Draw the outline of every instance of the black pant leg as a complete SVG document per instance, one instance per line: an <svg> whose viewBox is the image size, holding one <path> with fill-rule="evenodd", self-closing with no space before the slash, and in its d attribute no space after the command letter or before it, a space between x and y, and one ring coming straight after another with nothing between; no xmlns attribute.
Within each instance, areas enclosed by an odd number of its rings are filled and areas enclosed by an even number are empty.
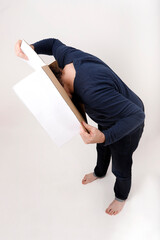
<svg viewBox="0 0 160 240"><path fill-rule="evenodd" d="M131 134L126 136L120 140L115 143L110 145L112 157L112 171L113 173L116 177L116 181L114 187L115 196L120 199L125 200L128 196L131 188L132 166L133 161L132 158L133 153L136 149L138 146L140 139L142 135L144 125L142 125L135 131Z"/></svg>
<svg viewBox="0 0 160 240"><path fill-rule="evenodd" d="M97 144L97 148L96 146L97 152L97 163L95 169L94 167L94 172L97 177L101 177L105 176L108 169L111 157L111 152L109 146L104 147L102 144Z"/></svg>
<svg viewBox="0 0 160 240"><path fill-rule="evenodd" d="M111 157L111 153L110 148L109 146L103 146L103 144L99 143L96 145L97 155L97 163L95 169L94 167L94 172L97 177L102 177L106 175L107 169L108 169ZM102 128L99 124L97 129L102 130Z"/></svg>

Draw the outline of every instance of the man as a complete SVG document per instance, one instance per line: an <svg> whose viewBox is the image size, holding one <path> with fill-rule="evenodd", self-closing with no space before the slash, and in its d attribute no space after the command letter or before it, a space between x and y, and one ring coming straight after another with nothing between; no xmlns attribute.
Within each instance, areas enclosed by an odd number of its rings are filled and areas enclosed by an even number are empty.
<svg viewBox="0 0 160 240"><path fill-rule="evenodd" d="M57 39L51 38L47 38L30 45L35 50L37 54L42 54L53 55L57 61L60 70L57 76L70 98L76 97L80 102L84 104L85 110L89 117L95 121L98 125L98 129L83 122L82 125L89 131L85 131L82 126L80 130L80 135L86 144L96 143L97 153L97 163L93 172L85 175L82 181L83 185L89 183L97 179L105 176L112 156L112 172L116 177L116 181L114 186L115 198L105 211L111 215L115 215L120 212L124 205L129 194L131 186L132 155L138 146L143 131L145 115L143 103L139 97L120 79L110 67L98 58L90 54L75 48L67 46ZM17 56L27 59L27 58L20 48L22 40L20 40L15 44L15 49Z"/></svg>

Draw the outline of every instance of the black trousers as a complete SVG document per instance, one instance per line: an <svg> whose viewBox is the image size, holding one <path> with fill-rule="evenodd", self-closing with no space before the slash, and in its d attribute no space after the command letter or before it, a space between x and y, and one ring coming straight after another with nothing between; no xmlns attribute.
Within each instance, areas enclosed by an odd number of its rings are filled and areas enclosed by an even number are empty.
<svg viewBox="0 0 160 240"><path fill-rule="evenodd" d="M131 185L131 174L132 176L131 170L133 161L132 158L133 153L136 149L137 148L144 129L144 123L136 129L130 134L126 136L118 141L110 145L104 146L102 145L104 144L97 144L97 164L95 168L94 167L94 172L97 177L103 177L106 175L107 169L108 169L111 157L112 157L112 171L113 173L116 177L116 181L114 187L115 197L124 200L126 200L130 191ZM104 130L103 126L98 126L99 130Z"/></svg>

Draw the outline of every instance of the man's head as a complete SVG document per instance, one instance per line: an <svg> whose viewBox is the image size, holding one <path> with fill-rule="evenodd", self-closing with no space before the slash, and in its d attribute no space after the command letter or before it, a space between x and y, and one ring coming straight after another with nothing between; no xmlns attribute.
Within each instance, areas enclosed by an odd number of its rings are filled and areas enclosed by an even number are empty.
<svg viewBox="0 0 160 240"><path fill-rule="evenodd" d="M54 62L49 65L49 66L51 70L54 74L55 76L61 84L63 87L62 78L61 80L62 73L62 69L59 68L57 61L54 61Z"/></svg>
<svg viewBox="0 0 160 240"><path fill-rule="evenodd" d="M51 70L54 74L55 76L63 87L70 98L72 98L71 87L71 83L70 79L71 79L70 75L68 75L68 71L64 71L64 69L59 68L57 61L54 61L54 62L49 65L49 66Z"/></svg>

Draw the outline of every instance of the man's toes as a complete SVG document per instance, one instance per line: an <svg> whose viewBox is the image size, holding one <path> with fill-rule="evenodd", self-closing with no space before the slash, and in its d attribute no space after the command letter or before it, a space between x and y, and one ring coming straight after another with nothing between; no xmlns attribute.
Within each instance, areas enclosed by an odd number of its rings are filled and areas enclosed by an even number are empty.
<svg viewBox="0 0 160 240"><path fill-rule="evenodd" d="M109 208L105 211L110 215L111 215L111 210L113 209Z"/></svg>
<svg viewBox="0 0 160 240"><path fill-rule="evenodd" d="M113 211L113 215L116 215L116 211Z"/></svg>
<svg viewBox="0 0 160 240"><path fill-rule="evenodd" d="M110 213L110 215L113 215L114 211L115 210L111 210Z"/></svg>
<svg viewBox="0 0 160 240"><path fill-rule="evenodd" d="M115 215L117 211L115 211L110 207L108 207L105 212L109 214L110 215Z"/></svg>
<svg viewBox="0 0 160 240"><path fill-rule="evenodd" d="M105 212L108 213L109 213L109 208L107 208Z"/></svg>
<svg viewBox="0 0 160 240"><path fill-rule="evenodd" d="M81 183L86 184L86 180L85 179L81 181L83 182Z"/></svg>
<svg viewBox="0 0 160 240"><path fill-rule="evenodd" d="M87 174L83 179L82 182L83 184L87 184L89 181L88 176L87 178Z"/></svg>
<svg viewBox="0 0 160 240"><path fill-rule="evenodd" d="M85 182L87 178L86 175L85 175L82 181L83 182L84 180Z"/></svg>
<svg viewBox="0 0 160 240"><path fill-rule="evenodd" d="M113 215L113 210L111 210L110 213L110 215Z"/></svg>
<svg viewBox="0 0 160 240"><path fill-rule="evenodd" d="M86 180L87 179L83 178L82 183L85 184Z"/></svg>
<svg viewBox="0 0 160 240"><path fill-rule="evenodd" d="M117 215L118 213L118 211L116 211L115 210L114 215Z"/></svg>

